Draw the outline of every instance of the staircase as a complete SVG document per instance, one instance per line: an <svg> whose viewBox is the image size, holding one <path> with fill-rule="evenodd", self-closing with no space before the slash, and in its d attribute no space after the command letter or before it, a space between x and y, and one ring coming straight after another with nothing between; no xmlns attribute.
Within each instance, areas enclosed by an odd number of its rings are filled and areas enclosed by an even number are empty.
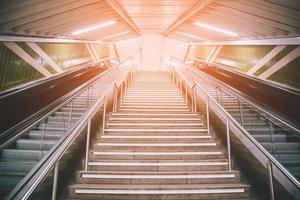
<svg viewBox="0 0 300 200"><path fill-rule="evenodd" d="M214 133L208 134L206 125L198 113L191 112L186 102L167 73L149 72L137 72L134 77L134 81L123 98L116 112L110 113L106 121L104 135L98 134L92 143L88 160L88 170L76 171L76 183L69 185L69 199L233 199L250 199L250 186L241 183L239 171L229 171L226 149L222 145Z"/></svg>
<svg viewBox="0 0 300 200"><path fill-rule="evenodd" d="M91 95L86 92L84 92L75 97L72 103L68 103L47 117L45 121L43 121L38 124L16 141L0 152L0 199L8 194L25 176L52 147L60 138L66 135L69 129L86 111L94 99Z"/></svg>

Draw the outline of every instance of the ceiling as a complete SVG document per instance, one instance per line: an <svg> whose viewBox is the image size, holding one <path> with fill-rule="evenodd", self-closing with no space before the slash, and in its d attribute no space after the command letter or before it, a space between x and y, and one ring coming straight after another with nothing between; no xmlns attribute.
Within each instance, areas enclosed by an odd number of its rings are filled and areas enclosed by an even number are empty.
<svg viewBox="0 0 300 200"><path fill-rule="evenodd" d="M68 38L110 41L121 40L149 33L153 33L162 34L168 37L182 40L187 42L192 41L216 41L265 38L300 37L300 5L299 0L188 0L25 0L0 0L0 35L11 35ZM112 20L118 21L114 25L78 35L71 34L75 31ZM203 23L221 29L233 32L237 34L237 36L228 35L195 25L195 22Z"/></svg>

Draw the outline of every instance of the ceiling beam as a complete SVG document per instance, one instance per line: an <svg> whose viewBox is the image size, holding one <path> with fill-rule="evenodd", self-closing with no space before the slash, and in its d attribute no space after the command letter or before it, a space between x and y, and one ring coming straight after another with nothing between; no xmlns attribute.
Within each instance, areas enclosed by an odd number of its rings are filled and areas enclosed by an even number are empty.
<svg viewBox="0 0 300 200"><path fill-rule="evenodd" d="M118 1L119 0L105 0L106 3L111 6L112 9L116 11L119 15L139 36L141 33L139 29L132 20L126 12L122 7Z"/></svg>
<svg viewBox="0 0 300 200"><path fill-rule="evenodd" d="M190 44L197 45L300 45L300 37L292 37L288 38L283 38L265 39L253 39L241 40L223 41L209 42L211 41L205 42L193 42Z"/></svg>
<svg viewBox="0 0 300 200"><path fill-rule="evenodd" d="M196 13L198 12L214 1L215 0L201 0L199 1L198 1L189 9L183 14L174 22L163 32L163 35L166 35L172 31Z"/></svg>
<svg viewBox="0 0 300 200"><path fill-rule="evenodd" d="M90 40L80 40L57 38L52 38L34 37L28 37L10 36L4 36L0 35L0 41L7 42L41 42L58 43L113 43L111 42L96 41Z"/></svg>

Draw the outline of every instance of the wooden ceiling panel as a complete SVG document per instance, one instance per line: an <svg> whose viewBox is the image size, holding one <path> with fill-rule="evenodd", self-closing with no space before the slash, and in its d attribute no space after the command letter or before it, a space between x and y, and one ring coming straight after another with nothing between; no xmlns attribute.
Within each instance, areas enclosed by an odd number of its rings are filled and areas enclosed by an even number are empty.
<svg viewBox="0 0 300 200"><path fill-rule="evenodd" d="M115 34L121 31L129 31L132 37L137 35L118 13L105 0L56 0L25 0L27 1L13 0L14 4L10 3L10 1L0 1L0 34L13 35L21 35L49 37L64 37L76 39L86 39L93 40L110 35ZM111 27L106 27L86 34L72 35L73 32L81 29L97 25L112 20L119 22Z"/></svg>
<svg viewBox="0 0 300 200"><path fill-rule="evenodd" d="M168 34L170 36L182 37L185 40L190 38L176 33L178 31L186 32L189 34L201 36L213 41L228 40L250 39L267 38L298 37L300 34L300 22L299 20L300 16L299 1L295 0L288 1L280 0L253 0L249 1L241 0L215 0L198 11L179 25ZM199 22L218 28L237 33L238 37L228 35L201 27L193 26L194 22Z"/></svg>
<svg viewBox="0 0 300 200"><path fill-rule="evenodd" d="M124 8L135 23L140 28L141 32L152 32L161 33L165 30L182 14L197 1L195 0L120 0L120 1Z"/></svg>

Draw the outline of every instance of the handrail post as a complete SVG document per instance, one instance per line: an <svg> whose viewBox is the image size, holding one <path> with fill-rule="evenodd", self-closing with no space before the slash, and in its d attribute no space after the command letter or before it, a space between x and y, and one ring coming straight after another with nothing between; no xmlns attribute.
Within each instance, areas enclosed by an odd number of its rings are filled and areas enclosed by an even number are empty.
<svg viewBox="0 0 300 200"><path fill-rule="evenodd" d="M120 88L120 105L122 103L123 91L123 83L121 83Z"/></svg>
<svg viewBox="0 0 300 200"><path fill-rule="evenodd" d="M86 146L85 162L85 171L89 170L88 169L88 164L89 148L90 139L91 125L91 118L88 119L87 131Z"/></svg>
<svg viewBox="0 0 300 200"><path fill-rule="evenodd" d="M210 133L210 126L209 111L209 96L207 96L206 111L206 115L207 125L207 129L209 135Z"/></svg>
<svg viewBox="0 0 300 200"><path fill-rule="evenodd" d="M59 169L58 171L59 165L59 161L57 161L54 167L53 183L52 194L52 200L56 200L57 195L57 191L58 177Z"/></svg>
<svg viewBox="0 0 300 200"><path fill-rule="evenodd" d="M193 91L194 105L194 112L197 112L197 102L196 89L197 85L195 85Z"/></svg>
<svg viewBox="0 0 300 200"><path fill-rule="evenodd" d="M174 73L175 73L173 68L172 73L172 79L173 83L175 81L174 78L175 80Z"/></svg>
<svg viewBox="0 0 300 200"><path fill-rule="evenodd" d="M106 115L106 98L104 95L104 100L103 113L102 128L102 135L103 135L105 131L105 127Z"/></svg>
<svg viewBox="0 0 300 200"><path fill-rule="evenodd" d="M267 164L268 176L269 188L270 196L270 200L275 200L274 190L273 179L273 169L272 164L269 160Z"/></svg>
<svg viewBox="0 0 300 200"><path fill-rule="evenodd" d="M183 94L182 81L183 80L180 80L180 90L182 96Z"/></svg>
<svg viewBox="0 0 300 200"><path fill-rule="evenodd" d="M238 96L238 102L239 104L240 116L241 123L242 127L244 123L243 120L244 122L243 117L242 106L240 98Z"/></svg>
<svg viewBox="0 0 300 200"><path fill-rule="evenodd" d="M195 97L194 99L195 96L194 94L195 92L194 91L195 89L194 85L195 86L194 84L193 87L190 89L192 89L191 94L191 99L192 103L191 104L192 108L192 112L193 112L195 111L194 106Z"/></svg>
<svg viewBox="0 0 300 200"><path fill-rule="evenodd" d="M40 146L40 156L39 154L40 158L41 159L43 155L44 138L46 126L46 119L45 117L42 129L41 141Z"/></svg>
<svg viewBox="0 0 300 200"><path fill-rule="evenodd" d="M226 131L227 141L227 145L228 161L228 167L229 171L232 171L231 158L231 152L230 137L230 127L229 120L230 119L226 118Z"/></svg>
<svg viewBox="0 0 300 200"><path fill-rule="evenodd" d="M188 96L187 93L188 95L187 88L187 83L185 83L185 99L187 104L188 102Z"/></svg>
<svg viewBox="0 0 300 200"><path fill-rule="evenodd" d="M117 108L116 109L117 105L117 87L115 83L114 87L113 102L113 112L116 112Z"/></svg>
<svg viewBox="0 0 300 200"><path fill-rule="evenodd" d="M75 100L71 100L70 110L69 117L69 128L68 126L69 130L71 126L72 115L73 105L73 101Z"/></svg>
<svg viewBox="0 0 300 200"><path fill-rule="evenodd" d="M126 79L124 82L124 93L126 93L128 85Z"/></svg>

